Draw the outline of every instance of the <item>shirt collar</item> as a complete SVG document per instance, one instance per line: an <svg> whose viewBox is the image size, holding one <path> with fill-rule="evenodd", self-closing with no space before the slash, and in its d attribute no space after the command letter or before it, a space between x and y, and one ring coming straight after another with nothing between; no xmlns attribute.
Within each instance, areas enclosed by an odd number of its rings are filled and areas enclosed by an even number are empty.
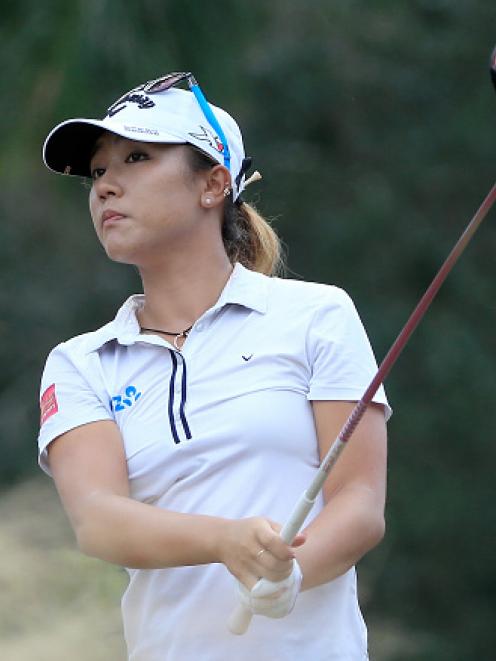
<svg viewBox="0 0 496 661"><path fill-rule="evenodd" d="M268 303L268 289L270 279L263 274L249 270L240 264L236 263L229 279L221 293L217 302L209 311L216 311L229 304L237 304L262 314L266 314ZM129 297L120 308L113 320L93 333L89 334L86 349L87 353L97 350L110 340L116 340L123 345L130 345L136 342L140 333L140 327L135 313L144 305L145 298L144 294L136 294Z"/></svg>
<svg viewBox="0 0 496 661"><path fill-rule="evenodd" d="M249 270L243 266L239 262L235 264L233 271L220 296L217 302L212 309L219 309L228 304L237 304L256 311L263 314L267 311L269 278L263 274Z"/></svg>

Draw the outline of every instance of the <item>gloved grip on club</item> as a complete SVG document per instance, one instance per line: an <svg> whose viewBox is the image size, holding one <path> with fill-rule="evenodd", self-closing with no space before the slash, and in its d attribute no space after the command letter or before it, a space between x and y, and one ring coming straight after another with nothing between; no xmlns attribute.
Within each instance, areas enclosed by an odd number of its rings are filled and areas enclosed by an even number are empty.
<svg viewBox="0 0 496 661"><path fill-rule="evenodd" d="M301 496L288 520L281 530L280 536L287 544L291 544L299 531L315 502L315 496L312 500L308 496L308 490ZM238 604L228 620L228 628L233 634L240 635L244 634L247 630L251 622L253 615L249 609L245 608L242 604Z"/></svg>
<svg viewBox="0 0 496 661"><path fill-rule="evenodd" d="M310 486L302 495L296 504L291 515L281 530L280 536L287 544L291 544L301 528L308 514L314 505L316 497L320 490L328 474L323 470L324 461ZM240 635L244 634L247 630L251 622L253 615L249 609L245 608L242 604L238 604L228 620L228 628L233 634ZM333 445L326 458L328 458L337 441ZM338 452L332 464L337 460ZM340 445L344 448L344 442ZM331 464L327 469L330 470Z"/></svg>

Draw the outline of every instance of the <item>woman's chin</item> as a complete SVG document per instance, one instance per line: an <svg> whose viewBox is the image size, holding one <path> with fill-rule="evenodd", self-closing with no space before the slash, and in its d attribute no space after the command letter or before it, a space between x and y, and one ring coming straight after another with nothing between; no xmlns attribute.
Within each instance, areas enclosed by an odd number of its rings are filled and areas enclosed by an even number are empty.
<svg viewBox="0 0 496 661"><path fill-rule="evenodd" d="M134 255L135 257L135 251L128 246L121 245L117 245L113 242L108 242L104 247L106 253L109 259L115 262L127 264L134 264L135 262Z"/></svg>

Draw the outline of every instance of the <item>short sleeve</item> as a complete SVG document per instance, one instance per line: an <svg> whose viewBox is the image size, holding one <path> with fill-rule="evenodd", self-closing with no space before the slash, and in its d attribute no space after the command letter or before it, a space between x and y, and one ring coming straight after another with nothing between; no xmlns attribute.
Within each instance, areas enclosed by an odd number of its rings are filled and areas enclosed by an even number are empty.
<svg viewBox="0 0 496 661"><path fill-rule="evenodd" d="M346 292L336 287L326 287L326 294L314 315L309 326L307 338L307 351L311 369L310 383L307 398L311 400L334 400L359 401L376 373L377 366L373 352L365 330L353 302ZM383 405L387 420L392 413L382 385L374 396L373 402Z"/></svg>
<svg viewBox="0 0 496 661"><path fill-rule="evenodd" d="M91 386L76 363L64 349L64 345L58 345L48 356L42 378L40 392L40 430L38 438L39 465L50 476L47 448L50 442L62 434L81 425L101 420L113 419L109 398L101 392L97 392L97 388Z"/></svg>

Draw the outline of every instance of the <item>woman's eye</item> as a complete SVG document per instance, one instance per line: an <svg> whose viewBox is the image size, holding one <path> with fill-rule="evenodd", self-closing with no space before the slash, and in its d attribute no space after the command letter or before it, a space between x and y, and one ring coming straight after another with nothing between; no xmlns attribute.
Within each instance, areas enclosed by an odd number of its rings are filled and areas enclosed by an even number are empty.
<svg viewBox="0 0 496 661"><path fill-rule="evenodd" d="M93 168L91 171L91 177L94 181L95 180L102 176L105 172L105 168Z"/></svg>
<svg viewBox="0 0 496 661"><path fill-rule="evenodd" d="M144 151L133 151L126 157L125 162L128 163L134 163L150 159ZM94 181L103 176L106 172L106 168L102 167L93 167L91 170L91 177L93 181Z"/></svg>
<svg viewBox="0 0 496 661"><path fill-rule="evenodd" d="M137 162L148 159L148 157L146 153L139 151L134 151L129 154L129 155L126 160L126 162L128 162L132 163Z"/></svg>

